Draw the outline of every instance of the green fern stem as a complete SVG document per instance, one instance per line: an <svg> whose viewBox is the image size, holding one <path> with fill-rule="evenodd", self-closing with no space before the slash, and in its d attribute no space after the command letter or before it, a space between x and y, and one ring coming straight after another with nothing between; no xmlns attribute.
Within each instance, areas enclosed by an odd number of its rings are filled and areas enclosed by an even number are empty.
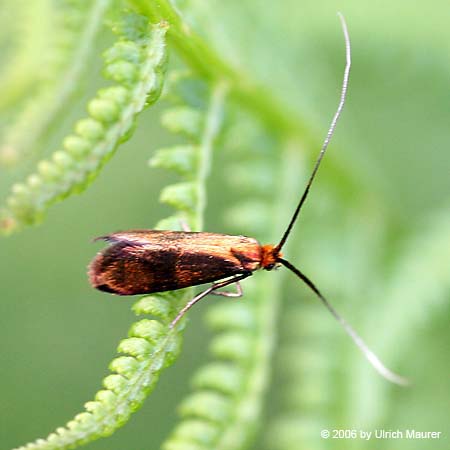
<svg viewBox="0 0 450 450"><path fill-rule="evenodd" d="M262 85L253 79L244 71L240 68L235 68L225 60L221 56L210 44L193 30L179 8L174 8L172 0L126 0L129 5L153 21L163 20L168 22L170 26L167 37L172 46L183 59L193 72L214 85L218 82L225 81L229 88L229 97L241 108L245 110L261 122L264 127L271 130L272 136L276 136L282 141L296 142L298 147L302 148L310 158L314 159L321 146L322 140L325 136L325 129L316 127L307 118L272 94L270 87ZM353 164L348 161L343 160L342 153L336 149L327 156L329 170L334 173L331 180L339 180L339 191L343 196L356 190L360 191L373 192L372 187L369 183L363 184L352 169Z"/></svg>
<svg viewBox="0 0 450 450"><path fill-rule="evenodd" d="M132 15L129 21L139 22L133 26L142 29L131 38L123 34L118 42L105 53L105 76L115 81L115 85L100 90L98 94L88 105L89 117L78 121L75 126L75 132L64 139L63 145L64 149L54 153L51 161L40 161L37 173L30 175L26 182L14 185L6 207L3 211L0 230L7 233L28 225L41 221L47 209L53 204L75 193L81 192L98 174L102 166L111 156L119 144L130 137L136 117L144 108L158 99L161 91L164 65L166 57L165 36L168 27L165 23L149 26L141 16Z"/></svg>
<svg viewBox="0 0 450 450"><path fill-rule="evenodd" d="M169 0L157 0L149 2L144 0L128 0L128 3L141 13L147 15L152 21L166 20L170 25L168 36L171 42L190 67L200 76L213 82L220 80L225 80L229 83L231 95L245 108L251 111L255 116L260 118L268 127L283 136L298 136L310 143L315 143L316 139L311 132L311 128L305 126L307 122L284 105L279 104L276 98L272 97L268 90L249 80L245 74L237 71L220 57L200 36L195 33Z"/></svg>

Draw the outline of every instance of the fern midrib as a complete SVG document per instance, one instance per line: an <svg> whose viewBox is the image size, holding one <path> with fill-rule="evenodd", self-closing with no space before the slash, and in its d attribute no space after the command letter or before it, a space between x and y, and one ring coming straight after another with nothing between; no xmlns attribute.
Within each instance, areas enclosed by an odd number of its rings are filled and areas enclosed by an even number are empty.
<svg viewBox="0 0 450 450"><path fill-rule="evenodd" d="M265 274L267 278L259 281L260 285L257 290L261 290L263 294L259 299L258 312L257 339L255 343L255 358L248 374L248 389L241 395L237 405L233 424L227 428L226 432L215 446L215 450L230 450L230 442L237 433L233 433L233 429L241 429L246 426L246 421L249 425L257 423L258 417L249 418L247 412L246 405L252 402L259 405L254 411L260 415L263 405L265 392L270 382L271 372L271 361L278 335L277 323L282 297L281 292L282 280L286 275L286 270L281 273ZM288 211L285 199L294 197L298 194L299 182L298 171L299 159L295 152L295 147L290 142L285 144L285 150L279 170L281 176L276 177L279 182L277 195L274 201L273 214L274 220L272 222L273 232L268 233L273 237L278 236L286 224L290 211ZM253 436L248 433L246 442L240 444L242 449L250 442Z"/></svg>
<svg viewBox="0 0 450 450"><path fill-rule="evenodd" d="M161 358L167 351L168 345L184 327L184 323L176 327L170 329L165 338L161 340L160 344L156 346L151 358L147 361L143 361L141 369L138 371L137 375L129 380L132 387L130 391L121 393L118 397L119 400L117 404L117 411L126 410L130 398L136 398L136 394L143 391L143 387L146 385L148 386L152 376L156 373L159 373L159 367L161 364ZM189 290L182 298L190 298ZM107 421L101 423L102 425Z"/></svg>
<svg viewBox="0 0 450 450"><path fill-rule="evenodd" d="M223 110L226 93L228 88L226 84L222 82L216 85L212 90L211 99L207 112L205 128L200 145L200 161L198 171L197 186L197 194L198 202L196 214L196 229L199 231L203 229L203 218L207 203L206 186L206 182L210 172L211 166L211 156L213 148L213 144L220 127L223 114Z"/></svg>

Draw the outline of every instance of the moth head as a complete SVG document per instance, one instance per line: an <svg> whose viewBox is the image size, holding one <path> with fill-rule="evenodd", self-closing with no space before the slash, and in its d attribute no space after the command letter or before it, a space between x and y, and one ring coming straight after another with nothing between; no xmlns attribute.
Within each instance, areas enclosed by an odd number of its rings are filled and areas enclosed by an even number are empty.
<svg viewBox="0 0 450 450"><path fill-rule="evenodd" d="M274 246L269 244L261 246L262 250L261 267L262 269L270 271L279 266L278 258L282 256L279 250Z"/></svg>

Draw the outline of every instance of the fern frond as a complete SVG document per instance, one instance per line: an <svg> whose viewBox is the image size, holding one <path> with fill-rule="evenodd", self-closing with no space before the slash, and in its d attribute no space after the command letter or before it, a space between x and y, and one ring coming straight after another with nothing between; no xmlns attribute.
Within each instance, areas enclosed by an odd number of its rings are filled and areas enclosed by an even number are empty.
<svg viewBox="0 0 450 450"><path fill-rule="evenodd" d="M182 419L166 442L162 445L163 450L214 449L220 450L244 448L253 439L261 412L263 395L268 381L269 363L273 340L273 313L277 306L275 283L246 283L245 288L246 299L220 304L210 309L207 319L208 324L218 333L211 343L210 348L214 360L198 370L192 381L193 393L183 400L178 409Z"/></svg>
<svg viewBox="0 0 450 450"><path fill-rule="evenodd" d="M154 22L164 20L170 25L167 36L168 41L192 72L200 78L214 84L225 80L229 88L229 98L248 114L258 121L262 127L271 130L270 139L278 138L284 142L296 142L298 147L303 149L309 157L315 158L316 149L320 149L323 130L317 130L308 118L301 115L290 106L272 94L271 86L261 85L257 80L253 79L240 67L235 67L228 61L224 59L211 43L198 34L192 28L189 22L183 15L183 9L170 0L127 0L131 7ZM328 160L327 164L331 180L343 195L356 191L368 193L373 191L368 180L363 183L351 168L352 164L344 159L345 153L335 150L327 156Z"/></svg>
<svg viewBox="0 0 450 450"><path fill-rule="evenodd" d="M182 319L175 328L168 327L184 304L192 298L192 288L182 290L146 296L137 301L132 308L138 316L152 316L153 318L144 317L132 325L129 331L128 338L121 341L118 347L118 352L123 354L113 360L109 366L112 373L103 380L104 389L98 392L93 400L85 404L86 411L79 414L63 428L59 428L47 437L20 448L20 450L42 450L71 448L111 434L119 427L126 423L131 414L137 410L154 387L161 371L173 363L179 354L184 323ZM195 139L199 143L196 163L185 176L193 189L186 201L192 206L186 216L183 204L177 208L180 216L172 216L158 224L157 228L170 224L174 228L179 228L180 217L187 218L191 226L201 226L205 203L205 183L209 172L210 156L222 116L225 91L224 86L220 85L212 93L210 106L206 113L205 127ZM160 150L158 158L151 161L154 167L177 167L177 154L165 151L162 159ZM176 186L163 200L170 204L176 205L180 196Z"/></svg>
<svg viewBox="0 0 450 450"><path fill-rule="evenodd" d="M283 336L280 341L278 352L276 385L281 387L277 414L270 424L264 439L268 449L283 450L294 447L312 449L321 448L320 430L328 428L344 417L347 423L355 427L374 429L388 426L389 412L395 409L394 402L399 398L393 395L393 390L400 389L378 376L356 350L347 355L342 349L335 348L342 334L319 308L307 304L289 305L282 322ZM373 279L377 272L373 266L367 281L358 271L358 279L362 278L366 306L358 324L365 340L375 346L376 351L390 367L403 366L398 371L415 383L414 374L408 373L405 355L421 356L410 351L411 342L448 304L449 283L448 272L450 253L450 231L446 211L442 214L431 218L429 227L425 227L416 235L409 238L400 255L388 265L394 270L391 276L382 275L381 279ZM349 372L344 381L352 386L351 394L339 391L340 373ZM357 297L354 302L361 303L362 297ZM355 290L347 289L347 295Z"/></svg>
<svg viewBox="0 0 450 450"><path fill-rule="evenodd" d="M182 304L190 295L186 290L175 293L147 296L138 301L132 308L137 315L153 315L156 319L142 319L131 326L128 338L123 340L118 347L118 352L124 354L111 361L110 369L113 373L103 380L104 389L96 393L94 400L85 404L86 411L77 415L63 427L57 429L45 439L41 439L19 448L23 450L43 450L72 448L111 434L128 420L129 416L139 408L144 400L154 387L162 370L174 362L180 350L182 325L174 329L169 329L168 325L175 316Z"/></svg>
<svg viewBox="0 0 450 450"><path fill-rule="evenodd" d="M179 54L190 68L203 79L213 82L224 80L230 85L230 95L238 101L241 106L249 111L271 129L286 137L299 136L308 143L315 142L315 136L311 133L311 129L304 126L306 122L299 117L285 105L280 105L276 99L270 95L268 90L248 79L247 74L235 69L220 57L189 25L184 19L179 9L175 8L170 0L159 0L150 2L143 0L127 0L130 5L142 14L147 16L152 21L164 20L170 24L169 39Z"/></svg>
<svg viewBox="0 0 450 450"><path fill-rule="evenodd" d="M41 161L38 165L38 171L30 176L26 182L13 186L11 195L7 200L7 206L2 215L1 230L11 232L24 226L40 222L49 206L75 193L81 192L98 174L101 168L121 142L129 138L137 115L147 106L156 101L161 90L163 71L166 54L164 37L168 26L163 23L150 26L142 16L128 15L124 19L127 23L118 29L120 39L104 54L105 62L104 75L117 84L100 90L95 98L89 102L87 109L90 117L78 121L73 134L64 139L63 149L54 153L50 161ZM140 31L132 33L133 26Z"/></svg>
<svg viewBox="0 0 450 450"><path fill-rule="evenodd" d="M197 161L199 149L193 145L182 145L173 147L159 149L149 162L151 167L160 167L165 169L172 170L180 175L185 176L192 172L198 163Z"/></svg>
<svg viewBox="0 0 450 450"><path fill-rule="evenodd" d="M265 393L269 383L271 360L276 334L276 319L280 301L279 294L280 278L274 274L265 278L262 273L257 280L247 280L243 283L244 299L227 300L210 308L207 315L207 324L216 333L210 344L211 361L197 371L192 380L193 391L179 406L181 421L161 447L165 450L186 450L197 449L234 450L247 448L254 439L260 423ZM283 157L282 167L274 167L273 162L273 145L265 155L267 159L261 156L261 147L253 140L248 149L237 146L235 155L228 155L229 160L238 160L244 179L228 177L228 172L224 175L240 198L243 194L242 186L248 184L250 178L257 182L258 176L254 177L253 162L262 161L271 167L266 182L270 185L277 177L278 170L285 176L269 196L263 187L256 187L265 210L261 212L261 219L265 226L266 237L268 229L276 235L284 220L284 203L281 199L292 194L298 187L298 178L292 169L296 158L292 148L288 148ZM251 231L256 222L252 206L244 215L254 218L241 230ZM245 212L246 206L240 204L237 208ZM244 225L237 223L234 216L234 226ZM245 140L245 136L241 136L241 142ZM261 141L268 142L264 136Z"/></svg>
<svg viewBox="0 0 450 450"><path fill-rule="evenodd" d="M205 182L210 170L210 157L214 142L219 132L220 125L223 119L223 104L228 88L225 83L220 83L211 88L211 98L206 111L189 105L177 105L165 111L161 120L163 125L170 131L182 135L190 140L189 145L175 146L158 150L149 162L150 166L170 169L184 176L188 181L171 185L165 187L161 194L160 200L185 212L185 216L195 229L203 229L203 213L206 206L206 199ZM189 174L193 171L197 174L196 179ZM188 99L176 98L175 101L186 101Z"/></svg>
<svg viewBox="0 0 450 450"><path fill-rule="evenodd" d="M56 115L62 108L78 86L80 77L90 51L93 47L93 41L101 25L110 0L82 1L65 0L60 2L54 12L55 18L51 27L53 38L50 48L46 49L44 60L41 64L45 71L42 80L33 88L33 93L28 96L17 116L9 125L5 136L0 144L0 164L7 165L14 165L37 146L50 124L54 123Z"/></svg>
<svg viewBox="0 0 450 450"><path fill-rule="evenodd" d="M264 449L285 450L292 448L316 449L320 447L320 430L325 429L333 422L330 417L335 397L333 393L335 361L330 352L324 351L324 342L334 342L336 328L323 311L314 304L308 304L306 299L299 298L284 309L280 327L282 331L276 354L276 378L274 384L279 387L276 400L272 403L271 419L264 433Z"/></svg>

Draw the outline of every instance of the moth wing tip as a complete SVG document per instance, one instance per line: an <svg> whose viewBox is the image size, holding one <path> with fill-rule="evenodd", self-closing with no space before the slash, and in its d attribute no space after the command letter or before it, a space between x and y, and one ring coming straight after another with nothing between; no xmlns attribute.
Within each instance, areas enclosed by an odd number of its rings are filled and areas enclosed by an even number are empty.
<svg viewBox="0 0 450 450"><path fill-rule="evenodd" d="M102 240L104 241L111 242L112 238L112 235L104 235L96 237L91 240L92 243Z"/></svg>

